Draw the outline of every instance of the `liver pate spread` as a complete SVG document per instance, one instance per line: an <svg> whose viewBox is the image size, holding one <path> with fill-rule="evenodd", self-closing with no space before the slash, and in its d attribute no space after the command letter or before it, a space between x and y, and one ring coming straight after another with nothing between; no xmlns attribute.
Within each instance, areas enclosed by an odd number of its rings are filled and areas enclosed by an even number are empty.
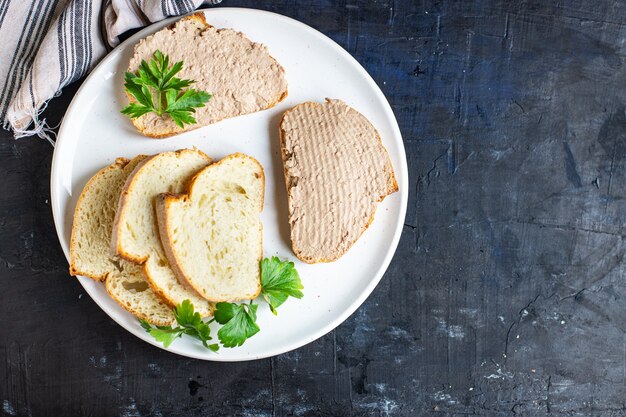
<svg viewBox="0 0 626 417"><path fill-rule="evenodd" d="M397 184L389 157L376 130L364 116L341 101L328 99L324 104L308 102L298 105L284 114L280 127L281 143L289 203L289 215L292 245L295 254L302 260L309 263L334 261L343 255L356 241L372 221L378 203L387 195L397 191Z"/></svg>
<svg viewBox="0 0 626 417"><path fill-rule="evenodd" d="M160 117L154 113L149 113L135 120L135 124L146 135L156 137L166 136L219 121L227 118L259 111L273 106L287 96L287 83L284 76L284 70L270 54L265 46L251 41L241 33L230 29L217 29L206 24L203 17L196 14L178 21L175 25L161 30L142 40L137 44L128 68L129 72L136 72L142 60L149 61L157 49L170 57L170 65L178 61L183 61L183 68L176 76L183 79L189 79L197 81L191 88L208 92L213 96L205 107L197 109L194 116L199 124L180 129L169 116Z"/></svg>

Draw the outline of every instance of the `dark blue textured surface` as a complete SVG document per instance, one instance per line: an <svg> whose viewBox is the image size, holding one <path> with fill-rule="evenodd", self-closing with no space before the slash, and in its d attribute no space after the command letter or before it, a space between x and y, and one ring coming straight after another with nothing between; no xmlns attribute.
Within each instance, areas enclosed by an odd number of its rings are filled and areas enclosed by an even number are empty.
<svg viewBox="0 0 626 417"><path fill-rule="evenodd" d="M391 102L403 134L410 168L410 202L402 240L388 272L368 301L337 330L296 351L267 360L233 364L206 363L177 357L139 342L110 320L67 275L67 267L54 233L48 200L50 148L40 140L0 141L0 175L6 190L0 197L0 292L0 399L4 415L183 416L191 415L260 416L311 416L526 415L611 416L626 415L626 312L625 302L626 148L626 3L613 0L511 1L302 1L286 0L263 2L224 0L227 6L260 7L296 18L325 33L349 51L371 74ZM59 120L76 89L75 85L51 103L46 115L52 123Z"/></svg>

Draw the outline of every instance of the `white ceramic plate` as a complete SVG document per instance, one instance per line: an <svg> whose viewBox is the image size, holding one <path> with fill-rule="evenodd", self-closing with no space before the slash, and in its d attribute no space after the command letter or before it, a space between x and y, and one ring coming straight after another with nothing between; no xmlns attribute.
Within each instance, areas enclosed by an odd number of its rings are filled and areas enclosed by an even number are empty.
<svg viewBox="0 0 626 417"><path fill-rule="evenodd" d="M282 353L302 346L322 336L340 324L359 307L376 286L389 264L398 244L405 216L408 194L408 178L405 152L399 128L387 100L370 76L346 51L321 33L293 19L263 11L233 8L216 8L205 11L208 23L216 27L233 28L244 33L252 40L267 45L271 54L284 66L289 87L289 97L272 109L227 120L165 140L153 140L140 135L120 110L127 102L123 89L123 76L136 42L176 20L169 19L142 30L115 49L97 66L81 87L68 109L59 133L52 164L51 181L51 198L56 229L65 254L69 258L69 244L74 208L81 191L90 177L120 156L130 158L140 153L149 154L195 146L216 159L235 152L244 152L257 158L264 167L266 176L266 200L262 215L264 255L293 259L304 283L304 299L290 299L279 308L278 316L273 316L264 302L260 301L258 320L261 331L240 347L232 349L223 348L217 353L210 352L195 340L185 337L174 342L168 350L181 355L213 361L233 361L257 359ZM365 115L378 130L393 163L400 191L387 197L378 208L374 222L345 256L333 263L308 265L298 261L290 250L286 195L279 148L278 123L283 112L296 104L307 101L323 101L326 97L342 99ZM139 338L160 347L139 325L136 319L108 297L103 285L79 276L80 282L91 297L112 319Z"/></svg>

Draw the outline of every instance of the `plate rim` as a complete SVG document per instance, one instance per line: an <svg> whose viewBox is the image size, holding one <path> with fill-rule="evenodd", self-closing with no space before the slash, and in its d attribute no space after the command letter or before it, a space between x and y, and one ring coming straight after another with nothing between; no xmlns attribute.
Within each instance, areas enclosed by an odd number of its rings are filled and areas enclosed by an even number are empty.
<svg viewBox="0 0 626 417"><path fill-rule="evenodd" d="M151 24L143 28L108 52L90 72L76 92L66 110L57 137L52 158L50 176L50 191L53 220L58 239L67 261L69 262L69 243L65 241L64 232L59 229L64 214L59 212L59 199L55 190L59 174L59 154L58 150L66 128L66 115L72 111L82 90L91 77L95 76L100 67L105 65L130 44L146 37L156 28L157 30L189 15L202 11L209 20L211 11L226 10L238 13L266 14L290 24L296 25L313 35L318 40L327 44L360 72L382 104L394 136L399 137L398 156L400 166L395 169L396 175L400 174L400 183L405 185L398 190L400 194L400 210L389 248L383 260L363 291L350 302L349 306L333 318L329 323L304 337L275 349L268 349L269 353L258 355L250 354L239 357L224 358L219 355L205 356L177 349L175 345L166 348L161 344L122 321L118 321L101 303L98 298L93 296L87 286L95 281L87 277L77 276L78 281L98 307L117 324L139 339L168 352L185 357L216 362L237 362L255 360L276 356L302 347L324 336L339 326L358 310L378 285L387 270L396 251L401 237L407 212L409 183L408 176L408 166L403 138L395 115L389 102L377 83L360 63L344 48L328 36L314 28L296 19L266 10L236 7L217 7L196 10L183 15L171 17Z"/></svg>

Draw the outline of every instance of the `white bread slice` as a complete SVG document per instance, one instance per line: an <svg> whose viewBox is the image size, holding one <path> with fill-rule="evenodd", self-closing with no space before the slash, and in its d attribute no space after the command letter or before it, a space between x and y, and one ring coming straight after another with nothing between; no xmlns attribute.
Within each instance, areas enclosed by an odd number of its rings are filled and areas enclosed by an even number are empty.
<svg viewBox="0 0 626 417"><path fill-rule="evenodd" d="M106 288L112 298L128 311L149 322L158 325L167 325L174 322L174 316L171 309L149 288L141 268L134 264L109 254L112 229L118 200L124 183L133 170L147 156L141 155L131 160L119 158L111 165L104 168L91 178L81 193L76 206L72 230L70 248L70 274L87 276L98 281L105 281Z"/></svg>
<svg viewBox="0 0 626 417"><path fill-rule="evenodd" d="M120 259L120 265L124 264L122 273L113 273L109 275L105 282L105 287L110 297L125 309L139 318L147 321L155 325L164 326L174 324L175 318L172 309L162 300L158 297L150 287L145 277L142 266Z"/></svg>
<svg viewBox="0 0 626 417"><path fill-rule="evenodd" d="M228 118L255 112L273 107L287 96L287 84L284 74L284 70L270 54L265 46L251 41L242 34L231 29L217 29L207 24L204 13L200 12L186 17L171 25L140 41L134 48L134 54L129 63L128 71L137 72L142 60L149 61L157 49L170 57L170 64L183 60L183 69L175 76L184 79L190 79L196 81L190 88L207 92L213 96L205 106L196 110L194 116L198 123L179 128L168 115L160 117L153 112L132 120L142 134L155 138L162 138L198 128Z"/></svg>
<svg viewBox="0 0 626 417"><path fill-rule="evenodd" d="M341 101L328 99L323 104L311 102L302 103L284 113L280 126L280 139L288 198L292 248L297 257L306 263L330 262L340 258L358 239L373 220L378 203L398 189L390 159L375 128L364 116Z"/></svg>
<svg viewBox="0 0 626 417"><path fill-rule="evenodd" d="M112 227L118 200L123 186L130 173L146 157L142 155L131 160L119 158L112 164L100 170L87 182L77 202L74 215L70 244L70 274L86 276L98 281L105 281L107 277L113 270L117 270L116 259L109 256L109 247L111 239Z"/></svg>
<svg viewBox="0 0 626 417"><path fill-rule="evenodd" d="M130 261L143 265L143 270L152 289L173 308L187 298L191 301L196 311L204 317L212 314L213 306L184 282L179 282L169 265L161 243L154 208L155 199L159 194L167 192L179 193L184 191L189 180L199 171L211 163L211 158L199 150L184 149L178 151L161 153L148 158L137 166L124 185L114 223L111 247L113 252Z"/></svg>
<svg viewBox="0 0 626 417"><path fill-rule="evenodd" d="M170 263L179 277L184 279L206 299L216 302L255 299L260 292L260 263L262 255L262 226L259 216L263 208L264 194L264 170L256 159L237 152L203 169L191 181L188 193L184 195L163 194L157 201L156 208L161 240Z"/></svg>

